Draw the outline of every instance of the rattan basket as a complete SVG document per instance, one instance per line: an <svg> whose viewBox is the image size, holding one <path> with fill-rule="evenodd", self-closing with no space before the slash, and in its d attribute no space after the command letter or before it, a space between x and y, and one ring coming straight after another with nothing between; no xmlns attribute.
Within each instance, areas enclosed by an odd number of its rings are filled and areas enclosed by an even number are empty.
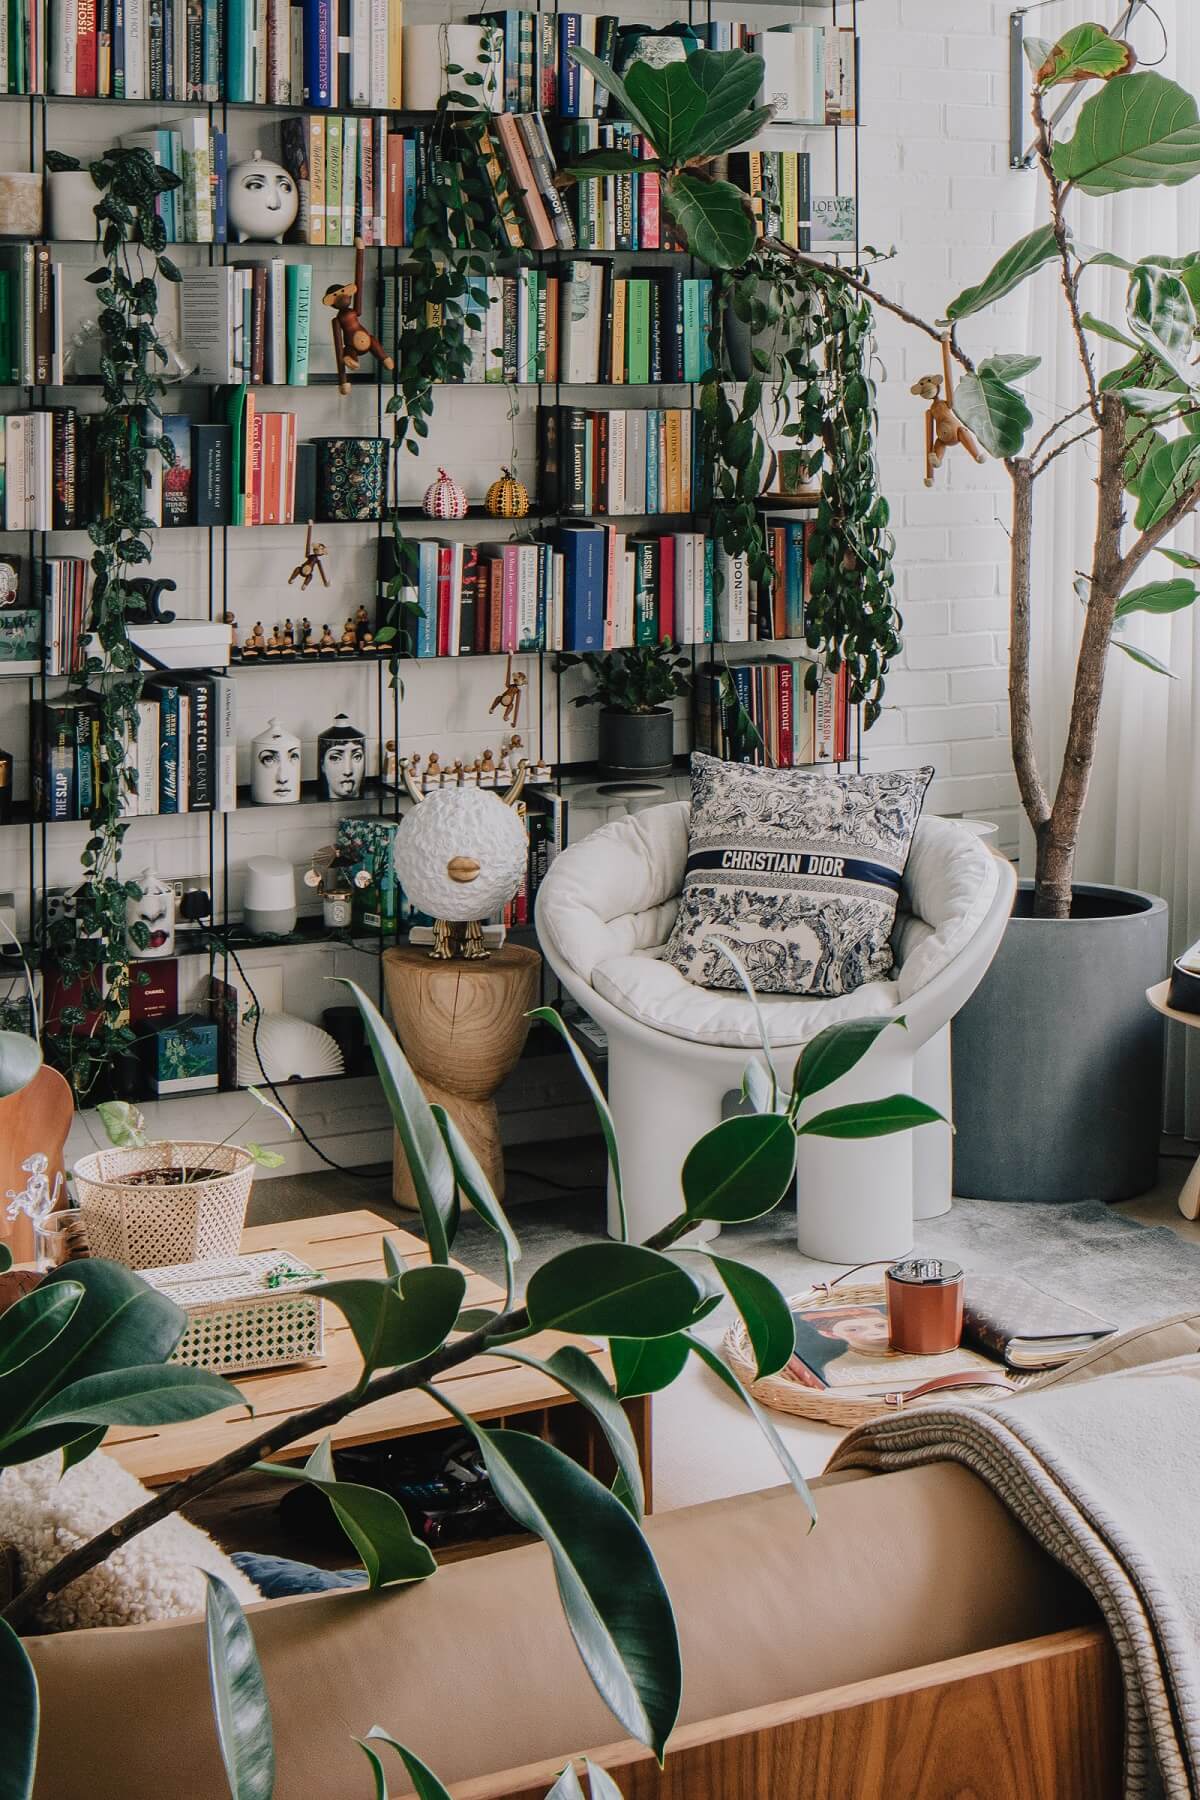
<svg viewBox="0 0 1200 1800"><path fill-rule="evenodd" d="M740 1317L726 1333L723 1348L726 1361L755 1400L770 1408L804 1418L835 1425L853 1426L876 1417L893 1414L897 1408L883 1399L882 1391L866 1395L809 1388L788 1377L785 1371L759 1380L755 1376L756 1366L745 1325ZM788 1302L793 1310L803 1307L806 1311L881 1304L885 1297L882 1283L812 1289ZM1015 1374L995 1362L978 1388L968 1386L936 1392L904 1404L907 1409L950 1399L1001 1398L993 1381L999 1375L1015 1393L1032 1377ZM931 1356L920 1359L928 1365L927 1380L948 1370L953 1352L950 1357ZM888 1384L888 1354L880 1355L880 1390Z"/></svg>
<svg viewBox="0 0 1200 1800"><path fill-rule="evenodd" d="M316 1272L290 1254L270 1251L142 1270L143 1278L188 1313L188 1328L170 1360L225 1374L248 1372L322 1360L324 1349L324 1302L296 1289L318 1278ZM292 1279L270 1288L268 1275L282 1264Z"/></svg>
<svg viewBox="0 0 1200 1800"><path fill-rule="evenodd" d="M211 1258L236 1256L239 1250L255 1165L248 1152L236 1146L189 1142L156 1142L140 1148L109 1148L79 1158L73 1172L78 1206L82 1213L92 1256L113 1260L138 1270ZM130 1175L181 1167L219 1171L207 1180L183 1183L129 1183Z"/></svg>

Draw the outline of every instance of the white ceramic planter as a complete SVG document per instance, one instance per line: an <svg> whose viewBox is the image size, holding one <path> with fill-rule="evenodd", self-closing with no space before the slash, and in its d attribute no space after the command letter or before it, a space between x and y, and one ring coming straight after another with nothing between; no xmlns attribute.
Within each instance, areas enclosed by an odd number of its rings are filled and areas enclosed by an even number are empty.
<svg viewBox="0 0 1200 1800"><path fill-rule="evenodd" d="M94 210L101 194L87 170L50 172L46 184L46 205L47 227L51 237L64 241L95 242L100 234Z"/></svg>

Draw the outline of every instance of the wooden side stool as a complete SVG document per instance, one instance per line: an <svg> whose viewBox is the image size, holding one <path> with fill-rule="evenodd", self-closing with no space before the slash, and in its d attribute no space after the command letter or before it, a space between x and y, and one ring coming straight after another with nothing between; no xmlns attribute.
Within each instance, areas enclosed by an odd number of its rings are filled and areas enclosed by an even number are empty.
<svg viewBox="0 0 1200 1800"><path fill-rule="evenodd" d="M483 961L433 960L425 950L405 945L386 951L383 958L386 987L397 1037L428 1099L443 1106L466 1138L498 1196L504 1193L504 1173L497 1112L492 1096L519 1059L529 1032L528 1012L538 1003L541 956L532 948L507 943ZM411 1210L418 1204L399 1139L395 1139L392 1196L399 1207Z"/></svg>

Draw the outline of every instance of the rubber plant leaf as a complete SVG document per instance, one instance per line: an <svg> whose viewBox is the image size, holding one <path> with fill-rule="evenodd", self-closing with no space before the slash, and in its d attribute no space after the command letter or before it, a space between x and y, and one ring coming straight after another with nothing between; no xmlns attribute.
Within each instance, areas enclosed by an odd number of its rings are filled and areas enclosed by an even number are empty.
<svg viewBox="0 0 1200 1800"><path fill-rule="evenodd" d="M372 1588L422 1580L436 1572L437 1563L427 1545L415 1538L403 1508L392 1495L365 1485L338 1480L335 1473L329 1437L321 1440L303 1466L266 1462L255 1464L256 1471L276 1478L309 1484L326 1496L341 1527L360 1557Z"/></svg>
<svg viewBox="0 0 1200 1800"><path fill-rule="evenodd" d="M680 1333L667 1337L652 1339L634 1339L610 1338L609 1346L618 1398L625 1399L658 1392L666 1388L678 1377L688 1360L689 1348L687 1337Z"/></svg>
<svg viewBox="0 0 1200 1800"><path fill-rule="evenodd" d="M350 1326L363 1359L365 1373L412 1364L439 1349L454 1326L465 1294L466 1280L461 1269L439 1264L419 1264L388 1280L352 1279L322 1283L302 1291L337 1305Z"/></svg>
<svg viewBox="0 0 1200 1800"><path fill-rule="evenodd" d="M798 1135L815 1135L845 1139L856 1139L893 1134L927 1124L947 1121L936 1109L910 1095L895 1094L881 1099L845 1105L822 1112L796 1128Z"/></svg>
<svg viewBox="0 0 1200 1800"><path fill-rule="evenodd" d="M629 1236L624 1202L618 1143L611 1113L602 1090L590 1065L559 1013L552 1007L539 1007L531 1011L529 1018L550 1025L565 1042L595 1108L604 1140L618 1211L620 1236L623 1242Z"/></svg>
<svg viewBox="0 0 1200 1800"><path fill-rule="evenodd" d="M66 1328L82 1299L84 1291L80 1284L62 1281L50 1286L42 1286L24 1295L0 1315L0 1377L6 1376L48 1348Z"/></svg>
<svg viewBox="0 0 1200 1800"><path fill-rule="evenodd" d="M707 1252L708 1258L724 1285L745 1326L755 1360L756 1379L762 1379L777 1373L787 1365L795 1350L795 1328L789 1304L772 1281L754 1267Z"/></svg>
<svg viewBox="0 0 1200 1800"><path fill-rule="evenodd" d="M633 1516L640 1519L644 1510L644 1485L639 1457L629 1420L616 1394L593 1359L575 1345L565 1345L545 1361L509 1348L502 1352L507 1359L532 1367L548 1375L590 1411L606 1437L624 1484Z"/></svg>
<svg viewBox="0 0 1200 1800"><path fill-rule="evenodd" d="M269 1704L259 1660L248 1621L230 1587L218 1577L206 1571L206 1631L209 1674L218 1739L232 1800L272 1800L275 1780L275 1756Z"/></svg>
<svg viewBox="0 0 1200 1800"><path fill-rule="evenodd" d="M666 1336L689 1325L705 1295L691 1275L671 1258L646 1247L616 1242L594 1242L573 1247L554 1257L530 1276L524 1300L533 1330L555 1329L584 1335L656 1338Z"/></svg>
<svg viewBox="0 0 1200 1800"><path fill-rule="evenodd" d="M682 1179L685 1209L690 1218L735 1224L759 1217L772 1210L789 1190L795 1170L795 1138L790 1120L771 1112L730 1117L703 1135L690 1150L683 1164Z"/></svg>
<svg viewBox="0 0 1200 1800"><path fill-rule="evenodd" d="M817 1511L810 1489L776 1428L736 1376L711 1346L692 1334L688 1334L688 1340L692 1351L727 1388L745 1405L769 1444L790 1482L806 1506L811 1526L817 1522Z"/></svg>
<svg viewBox="0 0 1200 1800"><path fill-rule="evenodd" d="M849 1072L862 1058L893 1020L859 1020L837 1023L816 1034L803 1049L795 1067L792 1093L793 1109L807 1099L826 1088ZM906 1029L906 1021L900 1016L893 1023Z"/></svg>

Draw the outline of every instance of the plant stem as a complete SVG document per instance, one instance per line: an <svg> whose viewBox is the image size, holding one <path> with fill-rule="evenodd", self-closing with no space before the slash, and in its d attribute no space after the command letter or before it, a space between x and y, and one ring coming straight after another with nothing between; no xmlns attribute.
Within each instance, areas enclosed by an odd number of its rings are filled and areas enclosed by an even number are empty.
<svg viewBox="0 0 1200 1800"><path fill-rule="evenodd" d="M872 287L869 282L841 267L832 265L818 257L800 251L772 237L764 246L803 266L818 270L831 279L847 286L877 306L899 318L911 327L927 335L940 346L945 334L942 329L923 319L899 303ZM953 357L966 372L974 373L975 362L962 350L952 329L950 335L950 350Z"/></svg>
<svg viewBox="0 0 1200 1800"><path fill-rule="evenodd" d="M1011 458L1008 465L1013 485L1013 524L1010 549L1009 715L1013 761L1022 803L1035 832L1040 832L1051 810L1039 771L1032 722L1031 693L1031 567L1034 468L1028 458Z"/></svg>
<svg viewBox="0 0 1200 1800"><path fill-rule="evenodd" d="M39 1609L48 1599L106 1559L114 1550L215 1487L304 1438L327 1429L364 1405L424 1386L480 1355L504 1356L504 1347L495 1340L530 1331L528 1310L522 1307L497 1315L485 1325L413 1363L391 1371L264 1429L259 1435L187 1477L159 1490L140 1506L62 1558L38 1580L23 1588L0 1614L14 1630L33 1623ZM644 1242L644 1248L665 1249L697 1222L681 1212Z"/></svg>
<svg viewBox="0 0 1200 1800"><path fill-rule="evenodd" d="M1100 396L1078 302L1078 272L1073 272L1070 240L1063 211L1064 189L1053 173L1050 151L1050 138L1040 88L1034 87L1032 110L1036 130L1034 148L1048 188L1052 230L1059 255L1062 285L1088 390L1088 409L1098 427L1101 416Z"/></svg>

